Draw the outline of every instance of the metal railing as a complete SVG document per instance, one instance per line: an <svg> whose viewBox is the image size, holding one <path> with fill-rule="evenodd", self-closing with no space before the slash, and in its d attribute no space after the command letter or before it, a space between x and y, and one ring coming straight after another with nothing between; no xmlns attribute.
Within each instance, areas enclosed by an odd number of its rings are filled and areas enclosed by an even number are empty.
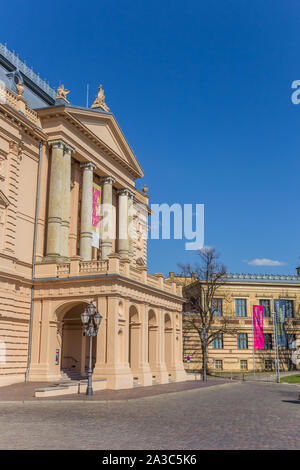
<svg viewBox="0 0 300 470"><path fill-rule="evenodd" d="M41 79L39 75L34 72L33 69L28 67L25 62L26 61L22 62L16 54L8 49L5 44L0 43L0 54L7 59L20 71L34 83L46 93L54 99L56 98L56 91L52 88L50 86L45 80Z"/></svg>

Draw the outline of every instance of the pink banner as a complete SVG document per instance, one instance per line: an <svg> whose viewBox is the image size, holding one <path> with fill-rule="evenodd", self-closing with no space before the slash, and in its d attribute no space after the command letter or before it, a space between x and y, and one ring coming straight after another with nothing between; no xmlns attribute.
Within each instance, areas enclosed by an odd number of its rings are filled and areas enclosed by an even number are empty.
<svg viewBox="0 0 300 470"><path fill-rule="evenodd" d="M253 305L253 326L254 344L254 348L257 349L262 349L264 348L264 344L263 323L263 315L264 307L261 305Z"/></svg>

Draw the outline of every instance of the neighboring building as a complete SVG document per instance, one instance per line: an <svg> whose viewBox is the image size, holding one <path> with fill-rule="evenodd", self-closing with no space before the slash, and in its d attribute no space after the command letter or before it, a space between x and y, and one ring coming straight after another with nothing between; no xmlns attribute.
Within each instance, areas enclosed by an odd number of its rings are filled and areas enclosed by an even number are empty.
<svg viewBox="0 0 300 470"><path fill-rule="evenodd" d="M93 356L94 377L107 379L107 389L130 388L136 382L142 385L186 380L182 359L182 289L173 282L165 280L162 274L148 275L147 260L147 242L143 235L147 231L148 195L135 189L135 180L143 176L141 168L116 121L106 104L101 86L91 109L71 105L67 98L68 91L62 85L56 92L4 46L0 45L0 345L0 385L27 379L34 381L51 381L60 379L62 369L84 374L88 356L87 338L83 336L80 315L92 298L103 318L99 333L94 343ZM99 230L99 207L105 207L104 220Z"/></svg>
<svg viewBox="0 0 300 470"><path fill-rule="evenodd" d="M286 331L288 335L289 348L279 348L280 367L284 370L294 368L294 364L291 360L292 352L291 346L294 339L300 339L300 276L294 275L228 274L223 285L218 288L214 302L216 310L214 322L216 326L222 322L222 317L228 317L228 326L232 330L236 330L235 334L224 334L217 338L210 344L208 354L210 371L253 371L253 346L252 305L264 305L264 318L265 350L255 350L255 370L274 370L274 338L272 308L272 299L287 299L287 310ZM183 321L183 337L184 361L186 369L201 369L201 351L198 333L188 329L188 323ZM168 280L174 281L183 287L187 285L198 284L195 277L187 278L170 273ZM187 357L190 357L190 362L187 362Z"/></svg>

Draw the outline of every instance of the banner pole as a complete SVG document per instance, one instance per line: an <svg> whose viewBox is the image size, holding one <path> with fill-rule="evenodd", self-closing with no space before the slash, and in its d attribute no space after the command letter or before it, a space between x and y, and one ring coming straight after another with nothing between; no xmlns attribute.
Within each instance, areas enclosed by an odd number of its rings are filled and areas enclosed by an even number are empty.
<svg viewBox="0 0 300 470"><path fill-rule="evenodd" d="M253 343L253 375L255 378L255 356L254 339L254 307L252 304L252 327Z"/></svg>
<svg viewBox="0 0 300 470"><path fill-rule="evenodd" d="M273 307L273 313L272 311L273 321L274 339L274 346L275 364L276 382L279 383L280 383L280 374L278 360L278 345L276 328L275 323L275 303L274 298L272 303Z"/></svg>

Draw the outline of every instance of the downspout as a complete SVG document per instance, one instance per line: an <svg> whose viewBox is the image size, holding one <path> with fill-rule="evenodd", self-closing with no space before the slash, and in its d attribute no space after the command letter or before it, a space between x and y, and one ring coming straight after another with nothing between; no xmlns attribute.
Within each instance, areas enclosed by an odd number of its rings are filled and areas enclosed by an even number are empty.
<svg viewBox="0 0 300 470"><path fill-rule="evenodd" d="M40 183L41 165L42 155L42 151L43 143L41 140L40 145L39 156L38 171L37 192L36 207L35 214L34 237L33 247L32 264L32 280L31 295L30 318L29 333L28 354L27 367L25 375L25 382L28 382L29 377L29 373L31 361L32 337L33 321L34 299L34 287L35 269L36 247L37 235L38 213L39 205Z"/></svg>

